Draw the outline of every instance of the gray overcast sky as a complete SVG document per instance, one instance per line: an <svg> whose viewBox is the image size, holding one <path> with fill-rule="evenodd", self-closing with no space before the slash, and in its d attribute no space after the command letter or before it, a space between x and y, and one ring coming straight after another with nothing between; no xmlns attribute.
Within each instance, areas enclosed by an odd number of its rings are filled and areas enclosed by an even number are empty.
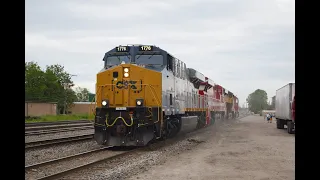
<svg viewBox="0 0 320 180"><path fill-rule="evenodd" d="M57 64L64 65L67 72L78 75L73 79L77 86L88 88L91 92L95 92L95 80L96 74L103 66L102 58L105 52L118 45L135 44L153 44L162 48L186 63L188 67L196 69L238 96L242 105L249 94L259 88L267 91L269 99L275 95L275 90L295 80L295 22L295 7L294 0L135 0L123 0L119 1L103 0L90 1L84 0L27 0L26 5L26 61L36 61L43 69L46 65Z"/></svg>

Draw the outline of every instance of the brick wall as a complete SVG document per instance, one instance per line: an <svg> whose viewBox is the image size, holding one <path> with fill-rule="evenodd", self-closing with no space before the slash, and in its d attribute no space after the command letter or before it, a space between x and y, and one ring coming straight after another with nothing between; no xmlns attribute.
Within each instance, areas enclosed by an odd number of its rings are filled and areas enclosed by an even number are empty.
<svg viewBox="0 0 320 180"><path fill-rule="evenodd" d="M93 102L93 104L84 102L84 103L79 102L75 102L73 106L71 107L69 111L71 111L72 114L86 114L90 113L91 115L95 110L96 106Z"/></svg>
<svg viewBox="0 0 320 180"><path fill-rule="evenodd" d="M25 102L25 116L35 116L52 115L56 115L57 113L57 104L55 103L43 103L29 102Z"/></svg>

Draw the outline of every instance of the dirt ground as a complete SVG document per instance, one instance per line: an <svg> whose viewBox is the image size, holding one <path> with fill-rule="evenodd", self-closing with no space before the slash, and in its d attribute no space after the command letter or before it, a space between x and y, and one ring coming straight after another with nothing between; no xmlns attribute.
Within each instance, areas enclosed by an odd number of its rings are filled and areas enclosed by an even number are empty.
<svg viewBox="0 0 320 180"><path fill-rule="evenodd" d="M286 130L276 129L276 122L268 123L260 116L250 116L233 122L223 124L214 131L208 131L205 137L211 137L195 148L181 153L174 157L170 158L162 164L151 167L146 171L130 178L131 179L149 180L150 179L156 180L160 179L173 180L212 180L210 179L219 180L239 179L244 180L285 180L291 180L295 179L295 136L286 132Z"/></svg>

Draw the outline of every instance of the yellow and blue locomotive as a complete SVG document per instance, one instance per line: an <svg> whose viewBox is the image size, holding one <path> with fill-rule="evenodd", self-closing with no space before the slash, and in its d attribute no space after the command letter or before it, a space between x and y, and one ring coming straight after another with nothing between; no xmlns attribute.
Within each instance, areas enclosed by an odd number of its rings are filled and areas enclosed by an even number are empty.
<svg viewBox="0 0 320 180"><path fill-rule="evenodd" d="M148 45L129 45L125 46L119 46L105 53L104 60L104 68L97 74L96 89L96 107L94 129L94 138L97 143L112 146L143 146L155 139L172 137L181 131L186 132L202 127L208 124L208 119L215 119L214 108L210 108L210 97L202 95L199 91L199 87L204 84L204 90L214 86L204 82L208 79L203 75L195 70L186 67L186 64L159 47ZM192 115L197 118L189 118L188 115Z"/></svg>

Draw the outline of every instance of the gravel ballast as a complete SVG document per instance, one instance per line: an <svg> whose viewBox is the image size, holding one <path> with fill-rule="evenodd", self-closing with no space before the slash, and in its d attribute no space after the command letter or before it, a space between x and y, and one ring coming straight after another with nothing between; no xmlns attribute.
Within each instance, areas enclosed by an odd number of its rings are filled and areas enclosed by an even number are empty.
<svg viewBox="0 0 320 180"><path fill-rule="evenodd" d="M107 150L109 149L105 149L103 150L98 150L93 152L70 158L57 162L53 164L48 164L33 168L33 169L26 171L25 176L26 179L38 179L43 177L48 176L61 172L71 169L77 168L77 167L91 163L102 159L114 156L120 154L124 153L126 152Z"/></svg>
<svg viewBox="0 0 320 180"><path fill-rule="evenodd" d="M46 134L37 135L25 136L25 141L26 143L29 142L44 140L60 138L76 136L88 134L93 134L94 132L93 128L88 130L82 130L74 131L62 132Z"/></svg>
<svg viewBox="0 0 320 180"><path fill-rule="evenodd" d="M215 131L216 128L221 125L230 123L233 120L222 122L217 121L214 125L204 129L186 135L184 139L167 146L155 150L147 151L138 151L133 154L119 158L115 160L100 163L92 167L77 172L69 175L60 179L88 179L107 180L124 179L130 177L134 175L139 174L139 172L145 171L151 166L160 164L164 163L167 159L186 151L188 151L196 147L203 142L204 142L213 135L212 131Z"/></svg>
<svg viewBox="0 0 320 180"><path fill-rule="evenodd" d="M213 126L188 134L185 139L168 146L163 147L157 150L140 152L111 161L105 163L101 163L91 168L79 172L74 176L66 176L65 179L122 179L129 177L147 169L150 166L160 164L166 161L171 156L173 156L182 152L190 150L203 142L211 135L209 132L211 131L222 123L218 121ZM76 154L100 148L103 146L98 146L94 140L83 140L85 141L72 142L59 145L54 145L50 147L31 149L25 151L25 165L29 165ZM64 132L47 135L31 136L27 137L29 141L35 141L47 139L52 139L93 133L93 129L88 131L80 131ZM46 174L48 175L55 172L54 168L62 170L64 166L68 166L68 164L64 163L59 167L46 168L47 170L39 172L35 172L36 175L31 175L34 177L40 177ZM98 159L99 155L96 157L91 157L88 159L81 159L82 162L76 161L77 160L69 162L70 167L80 165L91 159ZM103 152L100 156L104 156ZM223 124L229 121L226 121L221 124Z"/></svg>
<svg viewBox="0 0 320 180"><path fill-rule="evenodd" d="M99 145L93 140L83 140L85 141L81 141L66 143L58 145L53 145L49 147L43 147L45 148L40 147L38 148L25 150L25 165L30 165L38 163L45 161L51 160L80 153L95 149L99 149L99 148L103 147Z"/></svg>

